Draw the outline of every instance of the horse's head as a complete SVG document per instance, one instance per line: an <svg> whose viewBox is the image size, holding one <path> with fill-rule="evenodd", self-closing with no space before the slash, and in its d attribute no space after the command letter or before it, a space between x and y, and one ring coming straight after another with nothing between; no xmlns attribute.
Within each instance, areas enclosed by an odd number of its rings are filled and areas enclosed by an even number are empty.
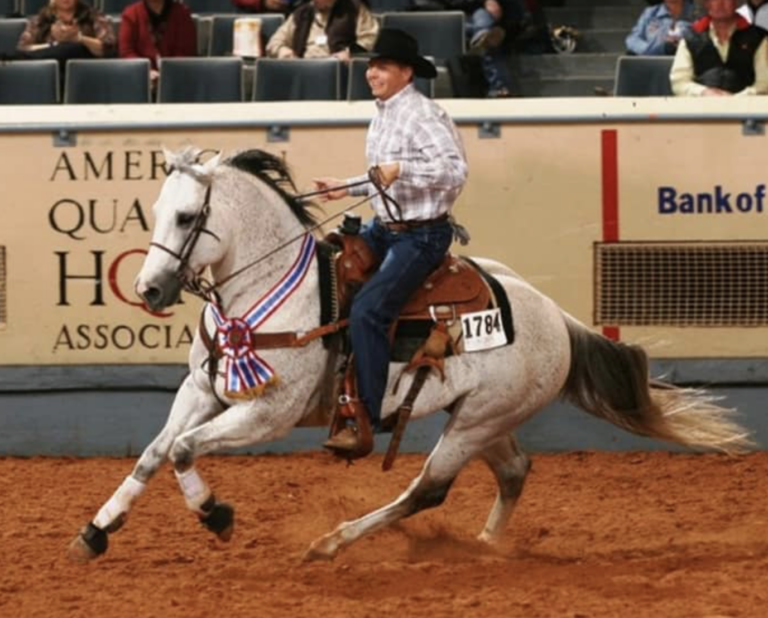
<svg viewBox="0 0 768 618"><path fill-rule="evenodd" d="M197 161L200 151L191 147L177 153L165 151L165 158L172 171L164 183L159 196L153 207L155 222L150 248L136 282L136 291L151 309L157 311L177 302L183 285L191 280L207 266L221 260L222 252L221 239L211 227L212 223L209 219L211 189L214 171L219 164L220 153L202 164Z"/></svg>

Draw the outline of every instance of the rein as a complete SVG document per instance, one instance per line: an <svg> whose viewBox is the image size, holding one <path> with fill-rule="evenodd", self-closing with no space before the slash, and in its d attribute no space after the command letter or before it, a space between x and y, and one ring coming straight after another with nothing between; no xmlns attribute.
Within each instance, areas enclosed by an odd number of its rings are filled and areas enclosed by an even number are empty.
<svg viewBox="0 0 768 618"><path fill-rule="evenodd" d="M181 280L185 291L206 301L213 299L218 300L216 290L245 271L257 265L288 246L301 239L307 234L317 230L331 221L357 208L372 199L375 195L367 196L335 214L308 228L303 232L285 241L258 258L246 264L219 281L211 283L199 275L189 278L184 275L189 266L189 259L201 234L206 233L221 241L217 235L204 227L210 212L211 185L208 185L203 206L196 217L193 229L177 253L158 243L150 242L150 246L156 247L178 259L180 263L177 275ZM398 203L385 193L379 168L375 166L368 171L368 179L296 195L295 199L302 200L341 189L347 189L370 183L374 185L378 194L387 206L387 211L390 212L388 202L393 202L399 214L401 209Z"/></svg>

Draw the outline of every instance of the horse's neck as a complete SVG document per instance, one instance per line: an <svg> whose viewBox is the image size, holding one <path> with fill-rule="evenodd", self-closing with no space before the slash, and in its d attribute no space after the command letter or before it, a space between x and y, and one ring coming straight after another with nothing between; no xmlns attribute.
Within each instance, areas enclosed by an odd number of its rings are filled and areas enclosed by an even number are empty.
<svg viewBox="0 0 768 618"><path fill-rule="evenodd" d="M298 257L306 231L286 208L262 208L258 220L254 219L254 205L241 198L237 202L241 205L232 211L233 224L230 243L224 259L212 268L214 282L224 282L218 290L223 312L229 317L242 317L280 281L291 269ZM319 280L316 260L313 259L304 279L265 324L268 331L308 329L317 325L319 317ZM273 250L290 240L294 240L278 250Z"/></svg>

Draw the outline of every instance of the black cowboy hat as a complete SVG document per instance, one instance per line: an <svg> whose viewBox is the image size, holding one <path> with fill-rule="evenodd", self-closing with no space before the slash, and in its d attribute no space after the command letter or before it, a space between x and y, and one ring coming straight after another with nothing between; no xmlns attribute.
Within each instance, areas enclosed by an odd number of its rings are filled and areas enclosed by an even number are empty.
<svg viewBox="0 0 768 618"><path fill-rule="evenodd" d="M414 76L431 79L437 77L437 71L433 63L418 54L418 41L402 30L386 28L380 31L371 53L365 55L371 59L386 59L410 66L414 69Z"/></svg>

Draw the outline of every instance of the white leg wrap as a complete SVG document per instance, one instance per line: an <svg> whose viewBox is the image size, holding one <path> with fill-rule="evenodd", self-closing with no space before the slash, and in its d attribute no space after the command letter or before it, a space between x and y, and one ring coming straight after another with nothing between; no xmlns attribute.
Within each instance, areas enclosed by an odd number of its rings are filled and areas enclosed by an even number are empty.
<svg viewBox="0 0 768 618"><path fill-rule="evenodd" d="M102 530L110 525L122 514L128 512L134 500L138 498L146 489L146 484L136 480L132 476L128 476L109 499L101 508L94 519L93 524Z"/></svg>
<svg viewBox="0 0 768 618"><path fill-rule="evenodd" d="M201 507L211 495L211 491L205 482L200 476L195 468L192 468L182 473L175 472L178 481L184 496L188 508L200 514L203 514Z"/></svg>

